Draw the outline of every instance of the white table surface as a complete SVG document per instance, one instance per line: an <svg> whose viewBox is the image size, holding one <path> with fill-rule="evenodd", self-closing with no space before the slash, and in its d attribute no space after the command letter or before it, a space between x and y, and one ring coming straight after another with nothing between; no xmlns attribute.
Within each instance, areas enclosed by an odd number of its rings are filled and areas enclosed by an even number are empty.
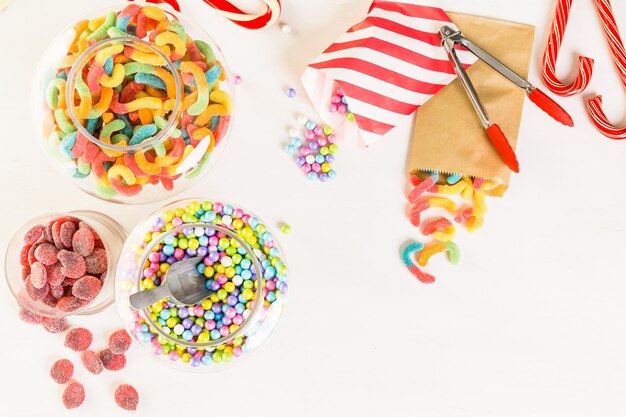
<svg viewBox="0 0 626 417"><path fill-rule="evenodd" d="M51 381L47 369L56 358L68 357L77 363L76 378L84 383L88 399L73 415L105 416L126 415L112 400L114 385L124 381L137 386L141 397L138 415L155 415L169 409L178 415L249 416L387 415L392 416L614 416L626 413L626 268L623 260L626 247L626 195L620 181L626 176L626 143L613 142L599 135L587 120L582 97L559 100L578 122L576 129L566 129L526 102L518 150L523 172L514 177L505 199L489 199L485 228L476 234L459 233L462 261L451 267L442 257L434 258L428 268L438 279L434 285L421 285L404 269L398 254L403 243L418 236L405 217L405 159L411 131L410 122L392 132L386 140L365 151L346 145L336 160L338 180L325 184L308 182L281 149L297 113L315 116L297 80L305 65L367 11L370 0L284 0L284 19L295 31L287 37L277 27L258 33L234 26L193 0L180 0L185 10L208 28L243 81L238 92L238 118L229 147L213 171L182 196L209 196L251 208L273 228L287 253L292 276L288 307L276 333L254 356L229 372L191 375L160 366L136 345L129 350L126 370L93 376L81 368L77 355L62 346L62 337L18 321L16 303L5 285L0 286L0 310L5 338L0 359L0 416L69 415L60 402L62 388ZM0 15L3 62L0 67L0 121L4 162L0 166L2 192L0 235L2 253L18 225L43 212L89 209L106 212L129 230L147 213L163 205L125 206L105 203L80 192L54 170L35 141L29 115L31 81L38 58L58 31L72 20L98 7L97 0L18 0ZM564 76L571 72L574 51L595 57L596 72L586 95L604 93L607 112L614 122L624 122L626 99L609 56L592 2L576 2L558 71ZM443 0L444 8L537 25L531 77L540 86L538 59L543 51L554 1ZM95 332L94 348L103 347L108 332L121 326L114 306L98 316L71 319L72 324L87 326ZM620 25L626 33L626 3L613 1ZM291 223L293 231L284 237L277 230L279 221ZM298 91L297 99L288 99L283 91L293 85Z"/></svg>

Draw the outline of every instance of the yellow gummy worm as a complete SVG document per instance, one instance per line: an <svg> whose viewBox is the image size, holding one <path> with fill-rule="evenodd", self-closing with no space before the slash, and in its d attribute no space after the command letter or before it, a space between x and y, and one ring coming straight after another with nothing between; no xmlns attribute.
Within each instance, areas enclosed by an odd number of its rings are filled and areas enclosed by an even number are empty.
<svg viewBox="0 0 626 417"><path fill-rule="evenodd" d="M96 53L95 58L94 58L96 62L103 66L109 57L120 53L124 50L124 46L120 44L118 45L114 45L106 47Z"/></svg>
<svg viewBox="0 0 626 417"><path fill-rule="evenodd" d="M75 36L71 43L69 48L69 52L74 53L78 52L78 41L82 35L88 27L89 21L85 19L78 22L74 25Z"/></svg>
<svg viewBox="0 0 626 417"><path fill-rule="evenodd" d="M75 86L75 90L78 94L80 99L80 104L76 110L76 114L79 119L85 119L89 114L91 110L92 100L91 93L88 87L82 78L83 77L79 77L76 82Z"/></svg>
<svg viewBox="0 0 626 417"><path fill-rule="evenodd" d="M467 187L467 183L463 182L464 181L460 181L453 185L439 185L438 190L439 194L444 194L455 195L459 194Z"/></svg>
<svg viewBox="0 0 626 417"><path fill-rule="evenodd" d="M156 66L163 66L167 64L166 60L164 58L157 54L140 51L138 49L134 49L130 57L137 62L143 63Z"/></svg>
<svg viewBox="0 0 626 417"><path fill-rule="evenodd" d="M225 107L227 112L230 113L231 111L231 100L230 95L229 95L224 91L216 89L214 89L210 94L210 100L217 103L221 104Z"/></svg>
<svg viewBox="0 0 626 417"><path fill-rule="evenodd" d="M113 93L113 88L103 87L102 86L100 98L97 104L93 105L91 110L86 119L93 119L101 117L106 111L109 107L112 101Z"/></svg>
<svg viewBox="0 0 626 417"><path fill-rule="evenodd" d="M48 85L46 91L46 99L48 106L52 109L62 108L66 108L65 94L66 86L66 81L61 78L54 78Z"/></svg>
<svg viewBox="0 0 626 417"><path fill-rule="evenodd" d="M176 87L174 77L169 71L161 67L157 67L154 75L161 79L165 83L166 87L167 94L169 98L176 98Z"/></svg>
<svg viewBox="0 0 626 417"><path fill-rule="evenodd" d="M145 108L150 109L160 109L162 106L162 102L159 98L151 97L142 97L144 98L139 98L131 102L125 104L127 112L132 112L141 109Z"/></svg>
<svg viewBox="0 0 626 417"><path fill-rule="evenodd" d="M185 110L186 111L188 107L194 103L197 99L197 91L194 91L184 97L183 102L183 110Z"/></svg>
<svg viewBox="0 0 626 417"><path fill-rule="evenodd" d="M156 110L154 114L156 119L157 116L162 118L166 115L165 114L173 110L174 106L175 106L176 100L174 99L168 99L163 102L163 107L157 110Z"/></svg>
<svg viewBox="0 0 626 417"><path fill-rule="evenodd" d="M105 112L102 116L103 122L106 124L110 123L114 118L115 116L110 112Z"/></svg>
<svg viewBox="0 0 626 417"><path fill-rule="evenodd" d="M145 16L149 18L157 21L160 22L164 21L167 17L164 11L158 7L154 6L143 6L141 9L141 13Z"/></svg>
<svg viewBox="0 0 626 417"><path fill-rule="evenodd" d="M467 200L468 200L472 198L473 191L474 191L473 187L473 183L471 179L467 176L463 176L462 181L467 184L466 185L465 189L461 192L461 197Z"/></svg>
<svg viewBox="0 0 626 417"><path fill-rule="evenodd" d="M197 100L186 110L191 116L196 116L205 111L209 103L209 93L207 80L205 75L199 66L192 62L188 61L185 61L180 64L180 70L183 72L192 74L197 88Z"/></svg>
<svg viewBox="0 0 626 417"><path fill-rule="evenodd" d="M78 47L77 55L81 54L83 52L87 49L89 48L89 42L88 37L89 33L88 32L84 32L79 38L77 42L77 49Z"/></svg>
<svg viewBox="0 0 626 417"><path fill-rule="evenodd" d="M474 190L473 202L474 200L474 207L472 213L476 216L480 216L484 215L487 211L485 200L485 193L484 189Z"/></svg>
<svg viewBox="0 0 626 417"><path fill-rule="evenodd" d="M172 32L167 31L159 34L155 37L155 41L156 45L161 46L171 44L174 48L175 53L180 57L184 56L187 50L185 43L178 35Z"/></svg>
<svg viewBox="0 0 626 417"><path fill-rule="evenodd" d="M114 88L118 86L123 82L125 75L125 70L123 64L115 64L111 76L109 76L105 73L102 74L99 79L100 84L104 87Z"/></svg>
<svg viewBox="0 0 626 417"><path fill-rule="evenodd" d="M62 68L67 68L72 67L75 63L77 59L78 55L67 55L62 58L59 67Z"/></svg>
<svg viewBox="0 0 626 417"><path fill-rule="evenodd" d="M197 126L200 127L208 125L210 122L212 117L216 115L228 115L229 113L225 107L221 104L210 104L205 111L196 117L193 123Z"/></svg>
<svg viewBox="0 0 626 417"><path fill-rule="evenodd" d="M109 180L114 179L122 179L128 186L136 184L136 178L132 170L124 165L113 165L108 171L108 176Z"/></svg>
<svg viewBox="0 0 626 417"><path fill-rule="evenodd" d="M163 99L167 98L167 94L161 90L150 86L146 85L145 89L146 87L147 96L157 97Z"/></svg>
<svg viewBox="0 0 626 417"><path fill-rule="evenodd" d="M466 223L467 228L468 232L474 232L481 228L483 226L484 222L484 218L481 214L477 216L471 216Z"/></svg>
<svg viewBox="0 0 626 417"><path fill-rule="evenodd" d="M88 37L89 40L95 40L99 41L103 39L107 36L107 31L110 27L114 26L116 21L117 15L114 11L112 11L106 15L102 21L100 18L94 19L89 23L89 28L92 32ZM94 28L95 23L96 21L100 23Z"/></svg>
<svg viewBox="0 0 626 417"><path fill-rule="evenodd" d="M452 241L455 235L456 231L455 225L451 225L446 227L444 231L437 231L433 233L432 237L438 241L445 242L447 242Z"/></svg>
<svg viewBox="0 0 626 417"><path fill-rule="evenodd" d="M453 213L456 209L456 204L452 201L449 199L445 197L432 197L428 198L429 207L440 207L448 210Z"/></svg>
<svg viewBox="0 0 626 417"><path fill-rule="evenodd" d="M416 260L420 266L425 267L432 256L438 253L445 251L445 246L443 242L437 241L425 246L420 252L416 253Z"/></svg>
<svg viewBox="0 0 626 417"><path fill-rule="evenodd" d="M140 169L144 172L149 175L155 175L161 173L161 167L155 163L151 163L147 160L145 156L145 152L139 152L134 155L135 161Z"/></svg>
<svg viewBox="0 0 626 417"><path fill-rule="evenodd" d="M114 57L114 64L125 64L131 62L132 60L124 55L120 54Z"/></svg>
<svg viewBox="0 0 626 417"><path fill-rule="evenodd" d="M153 117L152 111L149 109L141 109L139 110L138 111L138 115L142 125L152 124L154 120Z"/></svg>
<svg viewBox="0 0 626 417"><path fill-rule="evenodd" d="M92 32L95 30L105 22L106 16L100 16L90 20L88 23L88 29Z"/></svg>

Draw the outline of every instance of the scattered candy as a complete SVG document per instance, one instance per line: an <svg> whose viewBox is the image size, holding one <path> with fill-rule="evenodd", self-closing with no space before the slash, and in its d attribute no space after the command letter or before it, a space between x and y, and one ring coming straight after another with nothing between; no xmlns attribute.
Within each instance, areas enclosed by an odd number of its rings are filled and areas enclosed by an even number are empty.
<svg viewBox="0 0 626 417"><path fill-rule="evenodd" d="M42 323L43 327L50 333L59 333L65 330L68 326L67 319L63 318L54 318L42 317Z"/></svg>
<svg viewBox="0 0 626 417"><path fill-rule="evenodd" d="M451 264L455 265L459 262L460 258L460 250L457 244L453 242L446 242L444 243L446 252L448 256L448 258Z"/></svg>
<svg viewBox="0 0 626 417"><path fill-rule="evenodd" d="M81 352L89 348L92 342L93 338L92 333L88 330L84 328L73 328L66 334L65 339L64 346L65 346L75 351Z"/></svg>
<svg viewBox="0 0 626 417"><path fill-rule="evenodd" d="M288 88L286 92L287 96L290 98L292 98L296 96L296 90L292 88Z"/></svg>
<svg viewBox="0 0 626 417"><path fill-rule="evenodd" d="M113 371L117 371L123 369L126 364L126 359L125 355L121 354L114 354L110 349L106 349L99 352L99 357L105 369Z"/></svg>
<svg viewBox="0 0 626 417"><path fill-rule="evenodd" d="M420 282L425 283L432 283L436 280L433 276L422 271L415 265L411 259L411 255L422 250L424 246L421 242L414 242L409 244L403 249L402 254L402 260L405 265L409 270Z"/></svg>
<svg viewBox="0 0 626 417"><path fill-rule="evenodd" d="M238 85L242 83L242 77L239 75L235 75L233 78L233 83L236 85Z"/></svg>
<svg viewBox="0 0 626 417"><path fill-rule="evenodd" d="M18 313L19 318L23 321L29 324L41 324L43 319L43 317L21 307Z"/></svg>
<svg viewBox="0 0 626 417"><path fill-rule="evenodd" d="M112 334L109 338L109 348L113 354L122 354L127 351L130 346L131 342L131 338L125 330L118 330Z"/></svg>
<svg viewBox="0 0 626 417"><path fill-rule="evenodd" d="M138 392L135 388L130 385L126 384L121 384L116 388L115 393L115 400L118 406L123 409L132 411L136 410L138 404L139 398Z"/></svg>
<svg viewBox="0 0 626 417"><path fill-rule="evenodd" d="M297 132L289 132L293 137L292 142L285 147L285 151L290 154L296 153L295 162L306 175L310 179L325 182L336 177L336 173L332 168L332 164L339 149L336 143L337 138L333 133L333 127L317 125L313 120L305 120L303 124L305 125L304 137L304 141L297 137ZM300 115L297 122L302 122Z"/></svg>
<svg viewBox="0 0 626 417"><path fill-rule="evenodd" d="M52 366L50 370L50 375L55 382L59 384L64 384L68 382L72 378L73 374L74 368L73 364L67 359L60 359L55 362Z"/></svg>
<svg viewBox="0 0 626 417"><path fill-rule="evenodd" d="M280 24L280 28L282 32L282 33L286 34L290 34L292 32L292 28L288 24L282 23Z"/></svg>
<svg viewBox="0 0 626 417"><path fill-rule="evenodd" d="M86 369L93 374L99 374L103 371L104 367L99 355L90 350L86 350L81 353L81 361Z"/></svg>
<svg viewBox="0 0 626 417"><path fill-rule="evenodd" d="M291 226L285 223L283 223L280 225L280 229L283 234L288 234L291 230Z"/></svg>
<svg viewBox="0 0 626 417"><path fill-rule="evenodd" d="M68 384L63 393L63 404L67 409L71 409L79 407L84 401L85 397L85 393L83 385L80 382L73 381Z"/></svg>
<svg viewBox="0 0 626 417"><path fill-rule="evenodd" d="M445 246L443 242L437 241L425 246L416 258L419 265L423 267L426 266L429 260L434 254L445 251Z"/></svg>

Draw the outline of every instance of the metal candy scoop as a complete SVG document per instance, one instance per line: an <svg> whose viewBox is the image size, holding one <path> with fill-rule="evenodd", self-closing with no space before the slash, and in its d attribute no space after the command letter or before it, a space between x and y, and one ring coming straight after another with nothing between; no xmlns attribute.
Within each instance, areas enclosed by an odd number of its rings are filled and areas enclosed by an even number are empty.
<svg viewBox="0 0 626 417"><path fill-rule="evenodd" d="M195 257L173 263L162 279L163 283L159 286L152 289L140 291L131 295L129 299L130 305L134 310L139 310L149 306L154 303L165 298L169 298L173 302L178 305L192 305L202 301L215 292L206 288L206 277L197 270L197 266L203 259Z"/></svg>

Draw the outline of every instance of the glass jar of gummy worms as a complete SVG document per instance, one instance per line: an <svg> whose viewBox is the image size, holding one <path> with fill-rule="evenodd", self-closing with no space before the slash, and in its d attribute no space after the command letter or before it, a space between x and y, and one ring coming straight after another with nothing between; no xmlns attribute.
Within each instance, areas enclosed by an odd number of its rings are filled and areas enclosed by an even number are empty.
<svg viewBox="0 0 626 417"><path fill-rule="evenodd" d="M278 243L259 218L244 209L216 201L186 199L171 203L151 214L134 229L125 243L116 273L116 303L123 322L131 335L151 355L161 362L181 370L204 372L226 369L248 355L266 341L277 325L284 309L288 287L288 273L283 252ZM167 273L172 265L190 258L197 258L197 270L210 294L202 300L192 305L177 304L174 299L166 297L138 311L131 307L130 298L132 294L162 286L167 280Z"/></svg>
<svg viewBox="0 0 626 417"><path fill-rule="evenodd" d="M73 315L88 315L101 312L114 302L114 275L120 253L127 236L126 232L116 221L105 215L94 211L72 211L67 213L57 213L45 214L32 219L22 225L10 241L5 256L5 276L10 290L21 307L40 316L58 318Z"/></svg>
<svg viewBox="0 0 626 417"><path fill-rule="evenodd" d="M36 127L45 151L59 168L83 191L107 201L132 204L159 201L184 190L196 182L212 167L223 150L231 128L234 109L234 91L230 73L220 50L207 33L192 20L166 6L133 2L106 8L77 21L56 38L43 56L36 74L32 101Z"/></svg>

